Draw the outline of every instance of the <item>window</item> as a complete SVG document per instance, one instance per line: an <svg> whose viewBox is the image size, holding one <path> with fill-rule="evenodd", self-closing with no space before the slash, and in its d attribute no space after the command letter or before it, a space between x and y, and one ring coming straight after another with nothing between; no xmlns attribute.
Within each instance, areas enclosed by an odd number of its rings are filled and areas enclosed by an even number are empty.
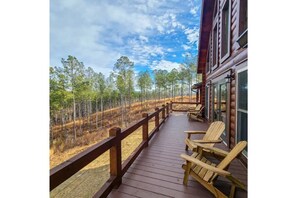
<svg viewBox="0 0 297 198"><path fill-rule="evenodd" d="M221 51L220 49L221 55L221 62L222 62L228 58L230 54L230 21L231 16L230 11L230 0L226 0L222 10L221 23Z"/></svg>
<svg viewBox="0 0 297 198"><path fill-rule="evenodd" d="M218 8L218 5L217 1L219 0L216 0L214 5L214 9L213 20L215 21L217 17L218 13L217 10L218 10L217 6Z"/></svg>
<svg viewBox="0 0 297 198"><path fill-rule="evenodd" d="M211 66L210 59L210 54L211 50L210 52L211 48L211 33L210 35L210 39L209 40L207 53L206 60L206 73L209 73L210 71L210 64Z"/></svg>
<svg viewBox="0 0 297 198"><path fill-rule="evenodd" d="M212 38L213 38L212 41L212 66L214 70L216 68L218 64L217 63L217 41L218 33L217 28L218 30L217 26L217 22L215 26L214 26Z"/></svg>
<svg viewBox="0 0 297 198"><path fill-rule="evenodd" d="M239 32L238 36L241 36L247 29L248 22L247 24L248 17L247 14L248 14L247 7L247 0L240 0L239 3L239 29L238 34Z"/></svg>
<svg viewBox="0 0 297 198"><path fill-rule="evenodd" d="M248 133L248 75L247 68L246 70L242 70L238 72L237 77L237 126L237 142L244 140L248 141L247 140L248 136L247 131ZM246 148L243 153L247 156L247 148Z"/></svg>

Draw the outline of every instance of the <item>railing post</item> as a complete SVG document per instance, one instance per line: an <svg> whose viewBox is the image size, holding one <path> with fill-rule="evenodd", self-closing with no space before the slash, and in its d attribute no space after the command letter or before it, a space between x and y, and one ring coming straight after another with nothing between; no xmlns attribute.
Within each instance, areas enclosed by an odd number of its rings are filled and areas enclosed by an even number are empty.
<svg viewBox="0 0 297 198"><path fill-rule="evenodd" d="M145 122L142 127L142 132L143 142L145 142L145 147L148 147L148 113L143 113L142 116L144 118L146 118Z"/></svg>
<svg viewBox="0 0 297 198"><path fill-rule="evenodd" d="M156 108L155 109L156 113L157 112L155 116L155 125L156 131L159 131L159 111L158 113L159 109L158 107Z"/></svg>
<svg viewBox="0 0 297 198"><path fill-rule="evenodd" d="M165 105L163 103L162 108L162 119L165 119Z"/></svg>
<svg viewBox="0 0 297 198"><path fill-rule="evenodd" d="M170 105L170 109L172 113L172 108L173 102L171 100Z"/></svg>
<svg viewBox="0 0 297 198"><path fill-rule="evenodd" d="M110 152L110 175L112 176L116 176L117 182L115 186L117 189L122 182L122 178L120 177L121 173L121 168L122 170L121 163L122 158L121 155L121 141L120 137L121 129L122 128L116 127L113 128L109 130L109 135L110 137L114 136L115 138L115 144L111 147Z"/></svg>
<svg viewBox="0 0 297 198"><path fill-rule="evenodd" d="M170 115L169 114L169 103L166 103L166 116Z"/></svg>

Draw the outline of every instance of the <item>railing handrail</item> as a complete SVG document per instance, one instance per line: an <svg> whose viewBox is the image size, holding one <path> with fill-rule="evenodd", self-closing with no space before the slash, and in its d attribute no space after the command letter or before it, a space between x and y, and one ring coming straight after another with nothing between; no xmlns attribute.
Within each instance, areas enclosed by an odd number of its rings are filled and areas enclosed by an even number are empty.
<svg viewBox="0 0 297 198"><path fill-rule="evenodd" d="M197 105L202 103L197 102L193 102L187 101L189 102L180 101L182 102L176 101L171 101L170 105L171 105L170 109L172 110L170 111L185 112L186 112L190 109L175 109L171 106L174 104L193 104Z"/></svg>
<svg viewBox="0 0 297 198"><path fill-rule="evenodd" d="M110 136L112 133L112 136L94 145L53 168L50 171L50 191L52 190L65 181L84 167L90 163L98 157L110 149L110 169L111 175L109 179L102 187L93 197L105 197L111 192L112 188L118 186L121 182L121 178L143 149L148 146L148 142L159 129L159 128L165 121L169 115L169 110L172 104L167 103L160 108L156 108L154 113L147 114L143 114L143 118L142 118L135 123L123 130L122 132L120 128L115 127L110 130ZM143 132L143 140L140 144L125 161L121 164L121 141L142 126L146 126L142 128ZM155 117L155 127L149 135L148 133L148 121L154 117ZM115 160L111 160L112 155L117 155L118 151L120 156L112 156L120 159ZM159 124L159 115L162 111L162 120ZM117 133L114 131L119 130Z"/></svg>
<svg viewBox="0 0 297 198"><path fill-rule="evenodd" d="M181 102L177 101L172 101L173 104L197 104L198 106L199 102L193 102L187 101L189 102L179 101Z"/></svg>

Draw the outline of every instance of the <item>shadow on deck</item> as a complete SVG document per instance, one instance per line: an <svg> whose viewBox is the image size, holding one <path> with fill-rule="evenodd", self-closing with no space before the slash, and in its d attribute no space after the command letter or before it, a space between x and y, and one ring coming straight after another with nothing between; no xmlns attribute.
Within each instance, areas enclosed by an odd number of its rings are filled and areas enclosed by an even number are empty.
<svg viewBox="0 0 297 198"><path fill-rule="evenodd" d="M190 151L186 153L184 140L186 136L183 131L188 130L203 130L207 129L208 125L207 123L201 123L187 120L185 113L172 113L169 118L156 134L153 138L148 147L144 149L123 177L122 182L118 189L113 189L109 196L110 198L115 197L141 197L145 198L166 197L202 197L204 198L213 197L213 195L201 185L192 178L189 179L188 186L183 185L184 170L180 167L184 162L179 155L182 153L192 154ZM230 165L229 170L234 176L247 185L247 170L236 158ZM220 176L216 183L217 188L226 194L229 194L231 186L229 182ZM236 189L235 197L247 197L247 192L240 189ZM225 150L229 149L222 143L215 146ZM193 138L197 138L202 137L199 135L194 135Z"/></svg>

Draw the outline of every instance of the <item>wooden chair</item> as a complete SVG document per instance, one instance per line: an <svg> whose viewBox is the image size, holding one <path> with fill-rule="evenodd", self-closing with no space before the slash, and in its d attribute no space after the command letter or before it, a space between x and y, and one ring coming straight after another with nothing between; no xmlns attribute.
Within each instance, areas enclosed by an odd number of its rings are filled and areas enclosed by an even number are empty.
<svg viewBox="0 0 297 198"><path fill-rule="evenodd" d="M231 181L232 185L229 197L232 198L234 197L236 186L246 190L246 186L244 184L234 177L233 177L231 173L227 171L229 165L243 150L246 147L247 143L246 141L241 141L228 153L222 152L223 150L216 148L203 145L205 149L216 154L225 155L224 159L217 165L213 163L204 157L203 154L197 154L196 157L185 155L187 154L181 154L181 157L186 160L186 164L183 164L182 167L185 170L183 184L187 185L189 175L190 175L206 188L216 197L224 198L228 197L213 185L217 178L220 176L224 177Z"/></svg>
<svg viewBox="0 0 297 198"><path fill-rule="evenodd" d="M202 112L204 108L205 107L200 104L198 104L195 109L191 110L190 109L187 113L187 115L190 121L190 119L196 120L202 122L203 122L202 113Z"/></svg>
<svg viewBox="0 0 297 198"><path fill-rule="evenodd" d="M188 150L189 147L192 150L197 152L197 143L201 143L213 147L215 143L221 143L222 141L223 140L219 139L221 135L224 131L225 130L225 126L224 122L220 121L216 121L212 123L211 124L207 130L208 131L185 131L186 135L187 133L187 138L185 139L185 143L186 145L185 150ZM204 134L203 138L199 140L192 140L190 139L192 134Z"/></svg>
<svg viewBox="0 0 297 198"><path fill-rule="evenodd" d="M188 113L197 111L203 106L200 104L198 104L194 109L192 108L191 107L188 111Z"/></svg>

